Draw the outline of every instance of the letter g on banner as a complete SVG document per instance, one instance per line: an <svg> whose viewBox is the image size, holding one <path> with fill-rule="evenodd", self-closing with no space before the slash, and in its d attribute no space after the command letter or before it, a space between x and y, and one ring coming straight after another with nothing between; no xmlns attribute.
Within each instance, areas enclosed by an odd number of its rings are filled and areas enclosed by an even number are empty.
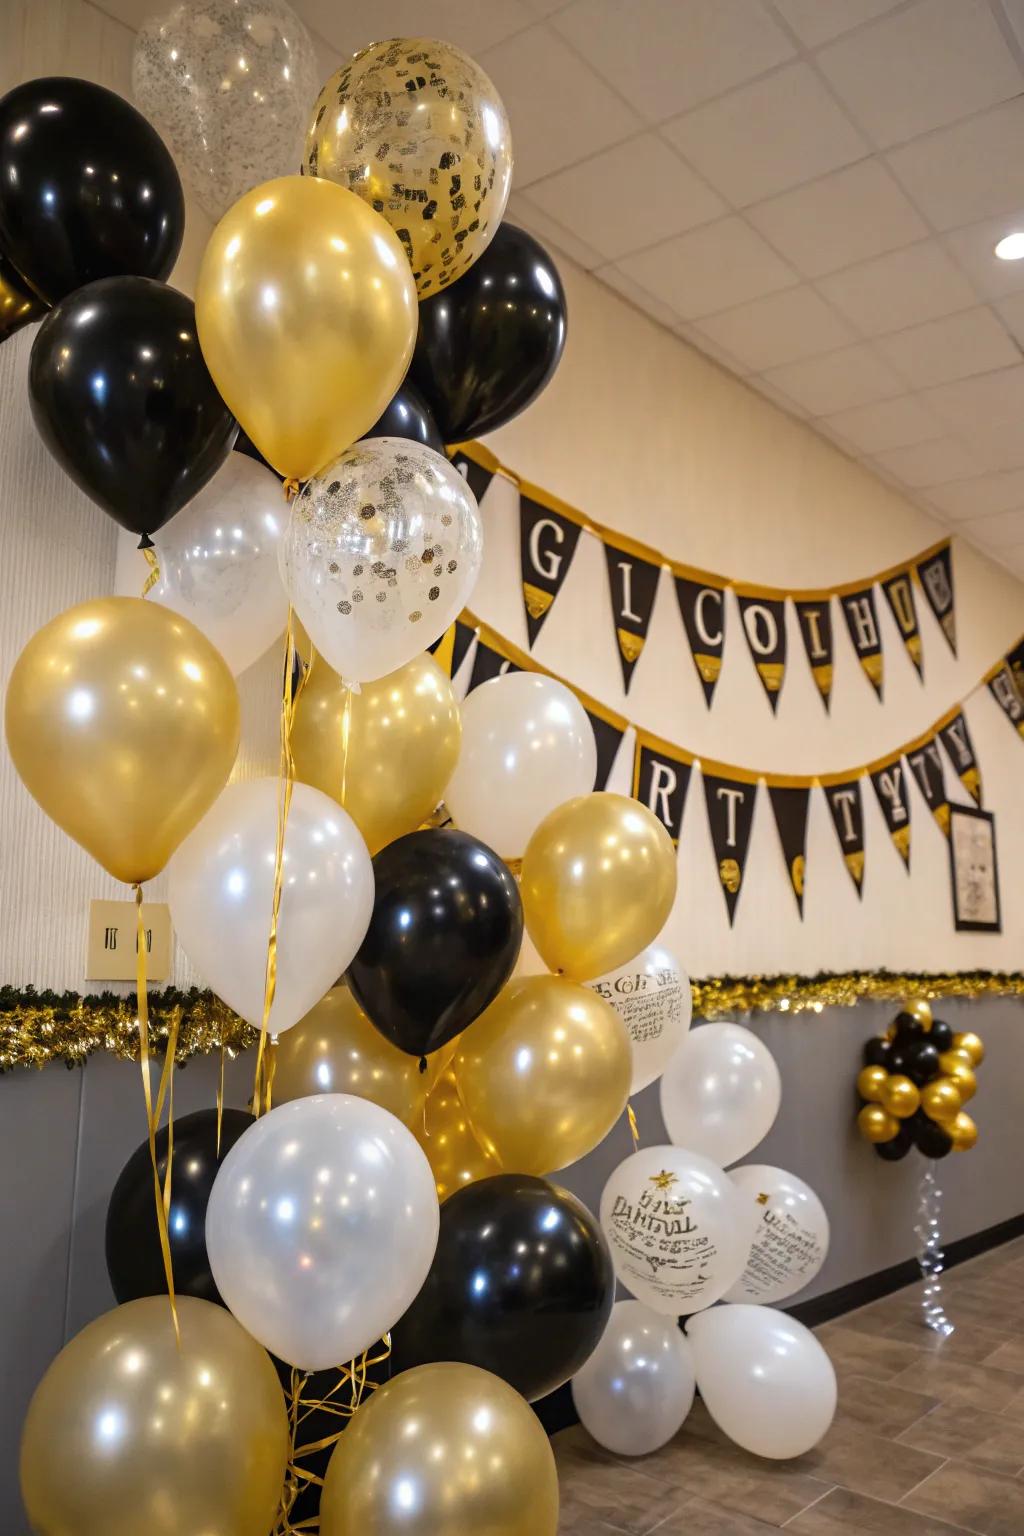
<svg viewBox="0 0 1024 1536"><path fill-rule="evenodd" d="M522 584L529 644L532 648L547 615L564 581L576 550L581 530L580 524L521 492L520 497L520 536Z"/></svg>

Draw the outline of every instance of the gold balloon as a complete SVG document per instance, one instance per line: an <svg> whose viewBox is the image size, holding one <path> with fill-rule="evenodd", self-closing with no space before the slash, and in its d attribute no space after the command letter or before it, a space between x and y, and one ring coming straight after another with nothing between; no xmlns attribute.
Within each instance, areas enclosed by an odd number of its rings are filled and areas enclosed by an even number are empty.
<svg viewBox="0 0 1024 1536"><path fill-rule="evenodd" d="M980 1037L972 1031L954 1033L953 1040L953 1049L966 1052L972 1066L976 1067L981 1065L984 1059L985 1051L983 1043Z"/></svg>
<svg viewBox="0 0 1024 1536"><path fill-rule="evenodd" d="M360 693L351 692L320 654L316 656L297 705L291 741L298 779L334 797L351 815L373 855L400 835L415 830L439 803L458 758L461 732L460 716L450 682L430 655L425 652L388 676L362 684Z"/></svg>
<svg viewBox="0 0 1024 1536"><path fill-rule="evenodd" d="M196 289L196 317L201 350L218 390L264 457L284 476L305 479L324 467L372 427L400 385L411 357L417 326L416 292L402 248L389 226L361 198L325 180L291 175L255 187L230 208L214 230L203 256Z"/></svg>
<svg viewBox="0 0 1024 1536"><path fill-rule="evenodd" d="M41 318L47 313L48 305L36 294L0 252L0 341L9 337L26 325Z"/></svg>
<svg viewBox="0 0 1024 1536"><path fill-rule="evenodd" d="M930 1031L933 1020L933 1015L931 1005L926 999L918 998L905 1004L903 1011L922 1025L925 1032Z"/></svg>
<svg viewBox="0 0 1024 1536"><path fill-rule="evenodd" d="M423 38L393 38L367 47L341 66L324 87L316 104L306 143L306 168L311 176L327 178L356 193L386 218L405 248L420 298L437 293L459 278L483 252L501 221L511 186L512 156L510 126L499 94L481 67L454 45Z"/></svg>
<svg viewBox="0 0 1024 1536"><path fill-rule="evenodd" d="M978 1138L978 1128L973 1119L967 1113L960 1111L952 1123L945 1127L953 1139L953 1151L967 1151L974 1147Z"/></svg>
<svg viewBox="0 0 1024 1536"><path fill-rule="evenodd" d="M857 1122L860 1133L868 1142L879 1143L891 1141L899 1131L900 1121L878 1104L868 1103L861 1108L857 1118Z"/></svg>
<svg viewBox="0 0 1024 1536"><path fill-rule="evenodd" d="M198 629L168 608L136 598L108 597L83 603L60 614L31 637L13 668L7 692L5 720L8 745L19 776L47 814L117 879L130 883L147 881L160 872L178 845L207 811L226 783L239 746L240 712L236 683L221 655Z"/></svg>
<svg viewBox="0 0 1024 1536"><path fill-rule="evenodd" d="M909 1077L901 1074L888 1075L881 1090L879 1102L887 1112L899 1119L907 1118L916 1112L920 1104L919 1090Z"/></svg>
<svg viewBox="0 0 1024 1536"><path fill-rule="evenodd" d="M482 1146L475 1135L459 1096L454 1072L447 1071L433 1091L428 1095L421 1125L414 1128L421 1146L426 1154L435 1177L438 1198L441 1202L456 1190L472 1182L501 1173L503 1169L497 1159Z"/></svg>
<svg viewBox="0 0 1024 1536"><path fill-rule="evenodd" d="M975 1073L964 1053L952 1050L939 1054L939 1065L941 1072L953 1081L958 1089L963 1103L967 1102L976 1094L977 1084Z"/></svg>
<svg viewBox="0 0 1024 1536"><path fill-rule="evenodd" d="M869 1102L880 1103L882 1098L882 1090L888 1079L888 1074L882 1066L866 1066L859 1072L856 1082L857 1091L861 1098Z"/></svg>
<svg viewBox="0 0 1024 1536"><path fill-rule="evenodd" d="M558 1521L558 1480L551 1446L537 1416L519 1393L498 1377L470 1364L443 1362L419 1366L403 1372L376 1391L351 1420L330 1458L321 1505L320 1536L519 1536L556 1536Z"/></svg>
<svg viewBox="0 0 1024 1536"><path fill-rule="evenodd" d="M572 799L553 810L533 833L522 861L521 894L528 933L548 969L588 981L629 961L656 938L671 912L676 890L676 853L668 833L651 811L634 799L601 791Z"/></svg>
<svg viewBox="0 0 1024 1536"><path fill-rule="evenodd" d="M376 1103L414 1129L421 1125L426 1094L425 1075L420 1073L417 1059L397 1049L369 1022L345 985L333 988L306 1016L278 1037L272 1092L275 1105L315 1093L347 1093Z"/></svg>
<svg viewBox="0 0 1024 1536"><path fill-rule="evenodd" d="M477 1137L508 1171L542 1175L571 1164L598 1145L626 1107L632 1075L630 1038L617 1012L595 992L563 977L544 975L513 980L463 1035L454 1065L459 1093Z"/></svg>
<svg viewBox="0 0 1024 1536"><path fill-rule="evenodd" d="M93 1536L264 1536L273 1525L284 1478L289 1445L288 1419L282 1391L269 1356L223 1307L179 1294L180 1350L166 1295L134 1300L99 1317L68 1343L48 1368L30 1403L21 1441L21 1487L30 1525L35 1532Z"/></svg>
<svg viewBox="0 0 1024 1536"><path fill-rule="evenodd" d="M943 1124L956 1118L962 1107L962 1097L958 1086L954 1080L948 1077L940 1077L924 1085L920 1091L921 1108L928 1117Z"/></svg>

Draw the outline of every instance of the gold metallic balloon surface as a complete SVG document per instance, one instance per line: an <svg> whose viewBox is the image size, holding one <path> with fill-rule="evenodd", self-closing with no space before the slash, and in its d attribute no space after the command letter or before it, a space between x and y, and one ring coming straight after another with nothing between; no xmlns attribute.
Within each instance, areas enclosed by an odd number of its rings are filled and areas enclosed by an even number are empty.
<svg viewBox="0 0 1024 1536"><path fill-rule="evenodd" d="M41 318L47 313L48 307L0 252L0 342L12 335L26 325Z"/></svg>
<svg viewBox="0 0 1024 1536"><path fill-rule="evenodd" d="M903 1011L922 1025L925 1032L930 1031L933 1020L933 1014L930 1002L922 997L908 1002L904 1007Z"/></svg>
<svg viewBox="0 0 1024 1536"><path fill-rule="evenodd" d="M593 991L563 977L544 975L521 978L510 983L484 1013L464 1032L454 1066L458 1089L477 1137L507 1171L543 1175L573 1163L600 1143L626 1107L633 1070L629 1035L617 1012Z"/></svg>
<svg viewBox="0 0 1024 1536"><path fill-rule="evenodd" d="M266 1536L273 1524L285 1472L290 1433L283 1394L269 1356L223 1307L180 1294L176 1301L182 1336L179 1350L166 1295L134 1300L99 1317L68 1343L52 1363L34 1393L25 1422L21 1448L21 1486L31 1528L42 1536L205 1536Z"/></svg>
<svg viewBox="0 0 1024 1536"><path fill-rule="evenodd" d="M953 1040L953 1049L965 1052L974 1067L980 1066L984 1060L985 1052L984 1046L980 1037L972 1031L954 1033Z"/></svg>
<svg viewBox="0 0 1024 1536"><path fill-rule="evenodd" d="M411 357L418 322L415 289L402 248L386 222L356 196L326 181L293 175L266 182L241 198L217 224L204 253L196 289L196 317L202 354L219 391L258 449L283 476L305 479L328 464L374 424L400 385Z"/></svg>
<svg viewBox="0 0 1024 1536"><path fill-rule="evenodd" d="M420 298L435 294L459 278L486 248L502 218L512 179L512 151L509 124L500 96L482 68L454 45L423 38L395 38L371 45L342 65L321 91L307 136L306 169L312 176L326 178L352 190L384 216L404 246Z"/></svg>
<svg viewBox="0 0 1024 1536"><path fill-rule="evenodd" d="M439 803L458 758L461 730L459 712L450 681L426 652L384 678L362 684L358 694L344 687L337 673L317 654L298 702L291 740L298 779L334 797L351 815L373 855L400 835L414 831Z"/></svg>
<svg viewBox="0 0 1024 1536"><path fill-rule="evenodd" d="M160 872L178 845L209 808L226 783L237 753L240 724L239 694L227 664L202 632L170 609L135 598L111 597L93 600L67 610L33 635L17 660L8 685L5 718L8 746L20 777L47 814L117 879L130 883L148 880Z"/></svg>
<svg viewBox="0 0 1024 1536"><path fill-rule="evenodd" d="M890 1141L898 1134L900 1121L877 1104L869 1103L862 1107L857 1118L858 1127L861 1134L868 1142L879 1143Z"/></svg>
<svg viewBox="0 0 1024 1536"><path fill-rule="evenodd" d="M958 1085L950 1077L940 1077L924 1085L920 1091L920 1107L929 1118L942 1123L953 1120L961 1110L962 1098Z"/></svg>
<svg viewBox="0 0 1024 1536"><path fill-rule="evenodd" d="M957 1085L963 1104L967 1102L976 1094L977 1079L973 1068L959 1051L947 1051L939 1055L939 1069Z"/></svg>
<svg viewBox="0 0 1024 1536"><path fill-rule="evenodd" d="M375 1102L414 1129L421 1126L426 1093L425 1074L420 1073L417 1059L397 1049L374 1027L359 1008L347 987L340 985L332 989L301 1021L278 1036L273 1084L273 1103L278 1104L317 1093L346 1093Z"/></svg>
<svg viewBox="0 0 1024 1536"><path fill-rule="evenodd" d="M502 1166L493 1155L485 1150L475 1135L459 1096L454 1073L448 1070L428 1097L420 1125L414 1129L434 1173L439 1201L443 1201L456 1190L472 1182L501 1173Z"/></svg>
<svg viewBox="0 0 1024 1536"><path fill-rule="evenodd" d="M945 1127L953 1139L953 1151L967 1151L974 1147L978 1138L978 1128L973 1119L965 1112L961 1111L950 1124Z"/></svg>
<svg viewBox="0 0 1024 1536"><path fill-rule="evenodd" d="M918 1088L909 1077L901 1074L888 1075L881 1090L879 1102L887 1112L899 1119L907 1118L916 1112L920 1104L920 1094Z"/></svg>
<svg viewBox="0 0 1024 1536"><path fill-rule="evenodd" d="M570 799L547 816L530 839L522 863L521 893L528 934L550 971L560 971L579 980L590 980L629 961L656 938L672 910L676 889L676 854L670 837L656 817L636 800L604 791Z"/></svg>
<svg viewBox="0 0 1024 1536"><path fill-rule="evenodd" d="M858 1075L856 1082L857 1091L861 1098L869 1102L881 1103L882 1090L889 1076L884 1067L868 1065L862 1068Z"/></svg>
<svg viewBox="0 0 1024 1536"><path fill-rule="evenodd" d="M330 1458L321 1506L320 1536L556 1536L558 1520L558 1480L551 1446L538 1419L521 1395L497 1376L469 1364L445 1362L419 1366L399 1374L373 1394L350 1422Z"/></svg>

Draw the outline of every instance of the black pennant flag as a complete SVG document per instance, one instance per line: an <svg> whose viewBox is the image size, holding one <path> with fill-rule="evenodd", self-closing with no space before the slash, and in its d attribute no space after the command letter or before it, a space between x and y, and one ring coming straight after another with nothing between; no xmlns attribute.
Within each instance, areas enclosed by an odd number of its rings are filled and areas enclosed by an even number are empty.
<svg viewBox="0 0 1024 1536"><path fill-rule="evenodd" d="M1008 661L1005 661L998 671L988 679L988 688L1010 722L1021 736L1024 737L1024 703Z"/></svg>
<svg viewBox="0 0 1024 1536"><path fill-rule="evenodd" d="M824 595L816 599L794 599L794 605L813 678L827 711L829 708L833 677L833 632L830 596Z"/></svg>
<svg viewBox="0 0 1024 1536"><path fill-rule="evenodd" d="M860 778L853 778L848 780L822 785L845 863L859 895L862 893L865 854L864 843L862 796Z"/></svg>
<svg viewBox="0 0 1024 1536"><path fill-rule="evenodd" d="M481 639L478 643L472 666L469 682L466 692L470 693L478 686L507 672L515 672L523 670L507 659L499 650L488 645Z"/></svg>
<svg viewBox="0 0 1024 1536"><path fill-rule="evenodd" d="M938 742L934 736L920 746L906 754L906 760L928 807L945 836L949 836L950 810L944 780L942 757Z"/></svg>
<svg viewBox="0 0 1024 1536"><path fill-rule="evenodd" d="M910 844L911 832L910 807L904 767L901 759L897 757L875 769L869 770L869 775L892 841L908 869L910 864Z"/></svg>
<svg viewBox="0 0 1024 1536"><path fill-rule="evenodd" d="M1016 646L1007 653L1004 659L1022 700L1024 700L1024 638Z"/></svg>
<svg viewBox="0 0 1024 1536"><path fill-rule="evenodd" d="M786 637L784 600L758 596L748 596L737 593L743 626L752 658L774 714L776 710L784 678L786 659Z"/></svg>
<svg viewBox="0 0 1024 1536"><path fill-rule="evenodd" d="M881 700L883 689L883 662L881 640L873 588L870 585L855 592L840 594L839 598L852 644L862 668Z"/></svg>
<svg viewBox="0 0 1024 1536"><path fill-rule="evenodd" d="M730 924L732 925L744 874L757 791L757 781L742 781L704 773L703 778L708 818L720 881L725 898Z"/></svg>
<svg viewBox="0 0 1024 1536"><path fill-rule="evenodd" d="M940 727L938 734L949 759L962 784L978 806L982 805L982 787L980 769L974 750L967 723L961 710L944 726Z"/></svg>
<svg viewBox="0 0 1024 1536"><path fill-rule="evenodd" d="M466 480L478 504L481 502L494 477L495 470L487 467L473 459L463 450L459 450L452 457L451 462L456 469Z"/></svg>
<svg viewBox="0 0 1024 1536"><path fill-rule="evenodd" d="M918 561L915 568L927 601L946 638L952 652L956 656L957 648L951 546L948 541L928 558Z"/></svg>
<svg viewBox="0 0 1024 1536"><path fill-rule="evenodd" d="M660 565L632 553L628 546L615 545L604 538L613 620L622 669L624 689L628 693L633 671L647 637L660 574Z"/></svg>
<svg viewBox="0 0 1024 1536"><path fill-rule="evenodd" d="M597 749L597 769L594 787L595 791L603 791L606 787L610 773L616 759L625 729L625 725L619 726L603 716L596 714L592 709L586 709L587 714L594 732Z"/></svg>
<svg viewBox="0 0 1024 1536"><path fill-rule="evenodd" d="M457 620L427 649L451 679L456 676L473 640L475 632L473 628L461 620Z"/></svg>
<svg viewBox="0 0 1024 1536"><path fill-rule="evenodd" d="M806 786L773 785L769 781L768 790L785 862L801 918L803 914L806 852L806 834L810 789Z"/></svg>
<svg viewBox="0 0 1024 1536"><path fill-rule="evenodd" d="M724 588L676 575L674 580L678 604L693 658L704 692L706 704L710 707L721 668L724 643L725 617Z"/></svg>
<svg viewBox="0 0 1024 1536"><path fill-rule="evenodd" d="M881 581L880 584L908 654L920 677L923 677L923 664L921 640L918 624L911 572L909 568Z"/></svg>
<svg viewBox="0 0 1024 1536"><path fill-rule="evenodd" d="M581 531L579 524L521 493L520 498L520 531L522 583L529 644L532 648L550 608L564 581L576 549Z"/></svg>
<svg viewBox="0 0 1024 1536"><path fill-rule="evenodd" d="M633 774L632 796L648 807L666 828L674 843L678 843L686 797L692 770L692 757L673 745L637 730Z"/></svg>

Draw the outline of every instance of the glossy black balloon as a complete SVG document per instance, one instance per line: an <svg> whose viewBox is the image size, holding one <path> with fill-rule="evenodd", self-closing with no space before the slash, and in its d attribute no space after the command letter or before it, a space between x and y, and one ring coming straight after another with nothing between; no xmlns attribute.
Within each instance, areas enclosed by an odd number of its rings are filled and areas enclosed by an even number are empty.
<svg viewBox="0 0 1024 1536"><path fill-rule="evenodd" d="M925 1032L923 1023L913 1014L902 1012L895 1019L895 1037L898 1042L904 1043L922 1037Z"/></svg>
<svg viewBox="0 0 1024 1536"><path fill-rule="evenodd" d="M939 1053L951 1049L953 1045L954 1031L952 1026L945 1021L934 1020L931 1029L928 1034L928 1039L936 1048Z"/></svg>
<svg viewBox="0 0 1024 1536"><path fill-rule="evenodd" d="M462 442L497 429L527 407L546 386L560 361L568 325L566 299L556 267L539 243L515 226L503 222L484 253L451 288L420 303L418 340L409 376L426 399L446 443Z"/></svg>
<svg viewBox="0 0 1024 1536"><path fill-rule="evenodd" d="M874 1150L881 1159L887 1161L900 1161L910 1152L914 1145L914 1134L910 1121L903 1120L895 1137L886 1142L874 1144Z"/></svg>
<svg viewBox="0 0 1024 1536"><path fill-rule="evenodd" d="M866 1043L863 1050L863 1061L866 1066L881 1066L889 1070L890 1049L889 1044L883 1037L871 1037Z"/></svg>
<svg viewBox="0 0 1024 1536"><path fill-rule="evenodd" d="M155 532L207 483L231 449L238 426L213 385L199 346L192 299L165 285L142 277L115 277L81 288L60 303L45 320L33 344L28 377L33 420L50 451L79 487L128 530L146 536Z"/></svg>
<svg viewBox="0 0 1024 1536"><path fill-rule="evenodd" d="M941 1125L931 1119L920 1110L907 1122L910 1128L915 1145L928 1158L943 1158L951 1152L953 1145L952 1137Z"/></svg>
<svg viewBox="0 0 1024 1536"><path fill-rule="evenodd" d="M918 1086L925 1084L938 1074L939 1066L939 1053L936 1047L931 1041L931 1036L927 1035L910 1043L903 1052L904 1065L903 1069L906 1075Z"/></svg>
<svg viewBox="0 0 1024 1536"><path fill-rule="evenodd" d="M511 975L521 944L523 921L519 891L509 870L491 849L466 833L450 829L433 829L407 834L388 845L373 858L375 897L368 932L346 975L353 995L372 1022L396 1046L414 1056L428 1055L466 1028L491 1002Z"/></svg>
<svg viewBox="0 0 1024 1536"><path fill-rule="evenodd" d="M888 1071L894 1075L906 1075L909 1058L909 1050L911 1042L907 1040L897 1040L890 1044L886 1066Z"/></svg>
<svg viewBox="0 0 1024 1536"><path fill-rule="evenodd" d="M503 1378L532 1402L571 1379L599 1343L614 1300L614 1275L606 1242L596 1218L574 1195L542 1178L506 1173L470 1184L452 1194L441 1207L438 1247L428 1276L415 1301L392 1330L392 1360L395 1371L434 1361L458 1361L477 1365Z"/></svg>
<svg viewBox="0 0 1024 1536"><path fill-rule="evenodd" d="M0 250L47 303L54 304L79 287L106 277L130 274L162 279L168 276L178 255L184 231L185 209L182 186L171 155L154 129L127 101L95 83L63 76L26 81L0 99Z"/></svg>
<svg viewBox="0 0 1024 1536"><path fill-rule="evenodd" d="M408 379L400 388L374 426L365 434L366 438L394 437L408 439L444 455L445 445L426 400L415 386Z"/></svg>
<svg viewBox="0 0 1024 1536"><path fill-rule="evenodd" d="M230 1109L223 1110L219 1158L217 1151L217 1110L209 1109L187 1115L174 1122L172 1188L168 1227L175 1286L178 1292L214 1302L221 1301L210 1269L205 1240L206 1211L214 1179L224 1157L254 1120L247 1112ZM151 1155L147 1139L132 1154L116 1182L109 1203L106 1224L106 1263L111 1284L118 1303L167 1291L157 1225ZM167 1164L168 1133L165 1127L157 1135L158 1168L162 1184Z"/></svg>

